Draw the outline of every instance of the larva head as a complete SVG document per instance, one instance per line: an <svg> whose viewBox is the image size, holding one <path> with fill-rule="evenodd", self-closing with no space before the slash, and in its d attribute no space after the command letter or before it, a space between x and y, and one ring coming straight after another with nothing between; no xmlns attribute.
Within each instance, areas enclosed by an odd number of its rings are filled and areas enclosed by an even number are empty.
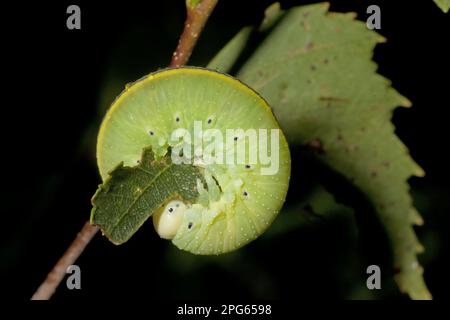
<svg viewBox="0 0 450 320"><path fill-rule="evenodd" d="M186 206L183 201L177 200L171 201L159 211L153 215L153 223L156 231L162 239L172 239L176 234L182 222L186 210Z"/></svg>
<svg viewBox="0 0 450 320"><path fill-rule="evenodd" d="M106 115L100 130L97 147L97 159L101 175L105 180L109 171L121 162L133 167L139 159L143 148L151 146L157 158L167 154L169 147L183 159L190 156L192 165L200 167L204 175L205 184L197 182L198 198L188 207L179 202L179 211L168 212L174 203L170 203L153 217L155 228L161 237L169 239L178 247L196 254L218 254L234 250L252 241L264 232L274 219L283 205L288 188L290 172L290 156L287 143L269 106L255 91L230 76L206 69L186 67L159 71L129 86L116 100ZM208 161L218 155L223 155L222 161ZM217 148L208 149L213 140ZM245 150L242 158L237 150ZM230 163L228 156L231 150L232 158Z"/></svg>

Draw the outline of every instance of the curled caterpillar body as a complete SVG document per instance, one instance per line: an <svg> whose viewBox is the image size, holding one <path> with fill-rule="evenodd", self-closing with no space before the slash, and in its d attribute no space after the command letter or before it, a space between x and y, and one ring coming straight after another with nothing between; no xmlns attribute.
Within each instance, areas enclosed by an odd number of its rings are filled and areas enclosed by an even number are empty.
<svg viewBox="0 0 450 320"><path fill-rule="evenodd" d="M192 159L192 164L201 169L204 181L197 180L198 198L191 203L178 199L172 200L152 216L155 229L162 238L171 240L179 248L197 254L218 254L234 250L255 239L265 231L277 215L283 205L288 188L290 172L290 156L287 143L269 106L257 93L238 80L230 76L202 68L185 67L158 71L129 86L116 100L106 115L100 130L97 146L97 157L99 169L103 179L107 177L109 171L121 162L131 167L136 164L144 147L151 146L157 158L170 152L182 159ZM216 149L208 149L208 144L198 145L198 140L215 142ZM223 151L222 161L209 161L218 158L218 151ZM231 151L233 161L226 161ZM241 159L237 150L244 150Z"/></svg>

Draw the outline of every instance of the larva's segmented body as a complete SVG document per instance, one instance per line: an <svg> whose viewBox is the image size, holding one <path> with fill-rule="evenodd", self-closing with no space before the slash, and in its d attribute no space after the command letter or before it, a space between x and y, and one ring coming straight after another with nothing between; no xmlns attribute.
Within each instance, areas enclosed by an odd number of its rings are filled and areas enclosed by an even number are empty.
<svg viewBox="0 0 450 320"><path fill-rule="evenodd" d="M105 179L109 171L122 161L125 165L132 166L139 160L143 148L151 145L157 157L165 155L170 148L179 150L186 142L174 142L172 136L175 130L183 128L195 139L198 133L195 126L200 123L204 130L215 129L226 137L227 129L243 129L234 136L221 144L225 154L241 145L246 154L241 162L229 163L207 162L200 154L193 153L194 164L202 168L207 186L197 181L199 196L195 203L189 204L179 200L173 200L153 216L154 225L161 237L172 240L177 247L198 254L218 254L234 250L255 239L266 230L278 213L284 202L288 187L290 172L290 156L287 143L269 106L256 92L230 76L206 69L185 67L160 71L152 74L128 87L115 101L105 117L100 130L97 148L97 158L101 176ZM262 145L266 156L277 155L278 166L276 171L267 175L267 163L260 157L253 161L250 156L254 151L258 156ZM248 129L258 133L273 130L279 131L278 136L270 136L266 142L258 136L258 143L251 143ZM269 148L276 138L276 149Z"/></svg>

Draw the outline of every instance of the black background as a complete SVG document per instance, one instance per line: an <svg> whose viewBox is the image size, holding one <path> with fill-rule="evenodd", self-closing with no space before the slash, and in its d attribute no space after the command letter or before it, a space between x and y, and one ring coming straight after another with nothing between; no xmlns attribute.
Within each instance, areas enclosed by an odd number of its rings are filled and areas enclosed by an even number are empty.
<svg viewBox="0 0 450 320"><path fill-rule="evenodd" d="M184 22L184 1L129 1L125 2L89 1L8 4L3 7L3 76L5 81L2 103L2 164L0 271L2 290L9 298L25 300L29 298L90 215L90 200L100 181L94 158L96 131L105 109L100 93L109 77L116 77L121 86L168 64ZM306 298L319 299L372 298L405 299L392 284L389 256L383 243L377 238L378 230L368 230L369 235L358 241L351 220L339 216L328 221L287 232L267 241L256 241L235 254L217 258L193 258L173 249L171 244L158 238L148 223L126 244L116 247L100 236L94 239L77 263L82 268L82 290L68 291L63 284L53 297L57 300L77 298L86 299L146 297L164 299L293 299ZM450 196L448 182L448 126L447 109L449 105L448 51L449 16L442 13L432 1L342 1L331 2L331 10L341 12L355 11L361 21L367 17L365 10L369 4L378 4L382 11L382 33L389 41L376 47L374 59L379 65L379 73L391 80L395 88L413 102L413 109L396 109L393 119L399 136L409 148L412 155L427 173L425 178L410 180L416 205L426 221L425 226L416 229L427 250L420 258L426 269L425 278L435 298L442 299L446 294L449 265L447 261ZM222 0L211 17L189 64L203 66L243 26L258 23L270 1L236 1ZM387 273L383 275L383 291L368 293L354 288L355 282L365 280L365 266L370 263L387 266ZM82 30L66 29L66 7L71 4L79 4L82 14ZM281 1L283 8L312 1Z"/></svg>

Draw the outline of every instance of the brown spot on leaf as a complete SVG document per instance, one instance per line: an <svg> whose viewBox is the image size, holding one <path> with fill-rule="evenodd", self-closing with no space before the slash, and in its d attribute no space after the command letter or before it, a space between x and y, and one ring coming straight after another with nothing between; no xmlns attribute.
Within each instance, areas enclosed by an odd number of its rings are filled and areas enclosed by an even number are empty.
<svg viewBox="0 0 450 320"><path fill-rule="evenodd" d="M328 96L322 96L318 98L320 99L318 100L322 101L335 102L339 102L343 103L344 102L348 103L351 101L348 99L343 98Z"/></svg>
<svg viewBox="0 0 450 320"><path fill-rule="evenodd" d="M325 149L324 151L323 145L320 139L316 138L307 143L307 146L316 152L321 155L325 154Z"/></svg>
<svg viewBox="0 0 450 320"><path fill-rule="evenodd" d="M280 86L280 87L282 90L287 89L288 85L288 83L286 82L282 82Z"/></svg>
<svg viewBox="0 0 450 320"><path fill-rule="evenodd" d="M304 21L301 21L300 23L302 27L305 31L309 31L310 27L309 24Z"/></svg>
<svg viewBox="0 0 450 320"><path fill-rule="evenodd" d="M285 103L289 100L288 97L287 91L288 87L288 84L285 82L283 82L280 87L280 92L279 99L281 103Z"/></svg>

